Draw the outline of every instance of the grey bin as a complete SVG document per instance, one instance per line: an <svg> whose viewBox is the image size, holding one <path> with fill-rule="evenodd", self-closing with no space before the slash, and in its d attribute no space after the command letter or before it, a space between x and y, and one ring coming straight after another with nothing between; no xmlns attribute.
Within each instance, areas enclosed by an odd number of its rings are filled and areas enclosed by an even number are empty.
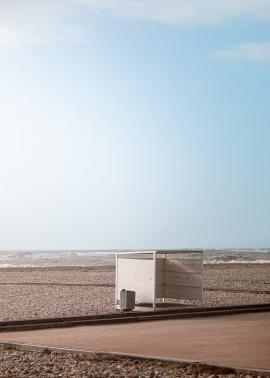
<svg viewBox="0 0 270 378"><path fill-rule="evenodd" d="M133 310L135 307L135 291L131 291L123 289L120 293L120 310L123 311Z"/></svg>

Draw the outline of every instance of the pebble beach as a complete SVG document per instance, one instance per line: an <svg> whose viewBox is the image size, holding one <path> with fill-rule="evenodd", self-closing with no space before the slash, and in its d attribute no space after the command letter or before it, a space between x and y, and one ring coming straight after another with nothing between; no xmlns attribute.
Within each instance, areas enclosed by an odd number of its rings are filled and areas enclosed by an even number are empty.
<svg viewBox="0 0 270 378"><path fill-rule="evenodd" d="M192 378L196 377L205 378L248 378L257 377L257 375L245 374L238 374L232 369L210 367L198 364L176 363L169 363L156 361L138 360L132 360L127 358L119 359L109 359L96 356L91 357L80 354L70 354L58 352L30 352L14 350L2 350L0 353L0 377L11 378L39 378L57 378L55 377L67 378L71 377L84 378L178 378L182 377L187 378Z"/></svg>
<svg viewBox="0 0 270 378"><path fill-rule="evenodd" d="M114 294L115 272L114 266L100 266L96 267L86 267L82 268L76 267L38 268L0 268L0 321L39 318L75 316L114 312ZM204 306L218 306L238 304L270 303L270 264L205 264L203 282L204 290Z"/></svg>
<svg viewBox="0 0 270 378"><path fill-rule="evenodd" d="M114 266L98 266L90 267L4 268L0 269L0 321L39 318L87 315L114 312L114 293L115 271ZM27 377L79 377L163 377L211 378L234 377L254 377L258 375L247 374L237 375L234 371L206 368L193 364L172 364L149 361L136 361L127 359L115 360L85 357L78 355L47 351L42 353L29 351L9 350L3 349L0 353L0 377L18 378ZM203 285L204 289L204 306L217 306L237 304L270 303L270 264L205 264L204 269Z"/></svg>

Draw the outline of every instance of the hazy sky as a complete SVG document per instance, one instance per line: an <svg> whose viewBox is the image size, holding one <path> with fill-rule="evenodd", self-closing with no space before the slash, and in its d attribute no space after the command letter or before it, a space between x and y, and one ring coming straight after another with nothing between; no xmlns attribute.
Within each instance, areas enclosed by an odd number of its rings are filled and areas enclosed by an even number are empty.
<svg viewBox="0 0 270 378"><path fill-rule="evenodd" d="M0 0L0 249L96 248L270 247L270 0Z"/></svg>

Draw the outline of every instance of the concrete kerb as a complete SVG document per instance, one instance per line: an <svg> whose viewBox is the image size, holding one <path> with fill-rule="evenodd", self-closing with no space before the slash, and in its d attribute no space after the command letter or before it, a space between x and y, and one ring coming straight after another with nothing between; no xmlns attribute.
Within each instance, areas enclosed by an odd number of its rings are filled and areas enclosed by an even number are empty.
<svg viewBox="0 0 270 378"><path fill-rule="evenodd" d="M167 358L158 356L138 355L126 353L119 353L111 351L97 351L73 348L59 347L55 347L48 345L42 345L36 344L1 341L0 344L0 348L2 351L7 350L30 351L42 353L48 353L55 352L79 355L87 359L100 358L98 359L117 360L122 359L139 360L168 363L182 366L191 365L196 365L202 367L214 369L220 369L224 370L224 373L247 374L253 374L258 375L261 377L270 378L270 369L255 369L251 367L241 366L233 366L220 364L210 363L202 361L177 359L173 358Z"/></svg>
<svg viewBox="0 0 270 378"><path fill-rule="evenodd" d="M250 305L215 307L182 308L166 310L159 310L155 312L136 312L116 313L63 318L38 319L34 319L14 321L6 321L0 322L0 332L6 332L41 329L58 328L79 326L92 325L101 325L134 322L151 321L160 320L179 319L214 316L231 315L259 312L266 312L270 311L270 304L260 304L256 305Z"/></svg>

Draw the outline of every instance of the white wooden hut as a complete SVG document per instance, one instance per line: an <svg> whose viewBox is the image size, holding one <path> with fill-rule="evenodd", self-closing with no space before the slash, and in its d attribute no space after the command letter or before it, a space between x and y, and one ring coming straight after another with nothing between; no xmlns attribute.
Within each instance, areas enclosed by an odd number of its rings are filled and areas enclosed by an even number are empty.
<svg viewBox="0 0 270 378"><path fill-rule="evenodd" d="M122 289L136 291L136 304L152 304L153 310L156 309L157 302L166 302L167 298L176 299L181 299L195 301L202 301L202 294L203 252L200 250L158 250L148 251L143 251L121 252L116 253L116 284L115 297L116 307L119 308L120 294Z"/></svg>

